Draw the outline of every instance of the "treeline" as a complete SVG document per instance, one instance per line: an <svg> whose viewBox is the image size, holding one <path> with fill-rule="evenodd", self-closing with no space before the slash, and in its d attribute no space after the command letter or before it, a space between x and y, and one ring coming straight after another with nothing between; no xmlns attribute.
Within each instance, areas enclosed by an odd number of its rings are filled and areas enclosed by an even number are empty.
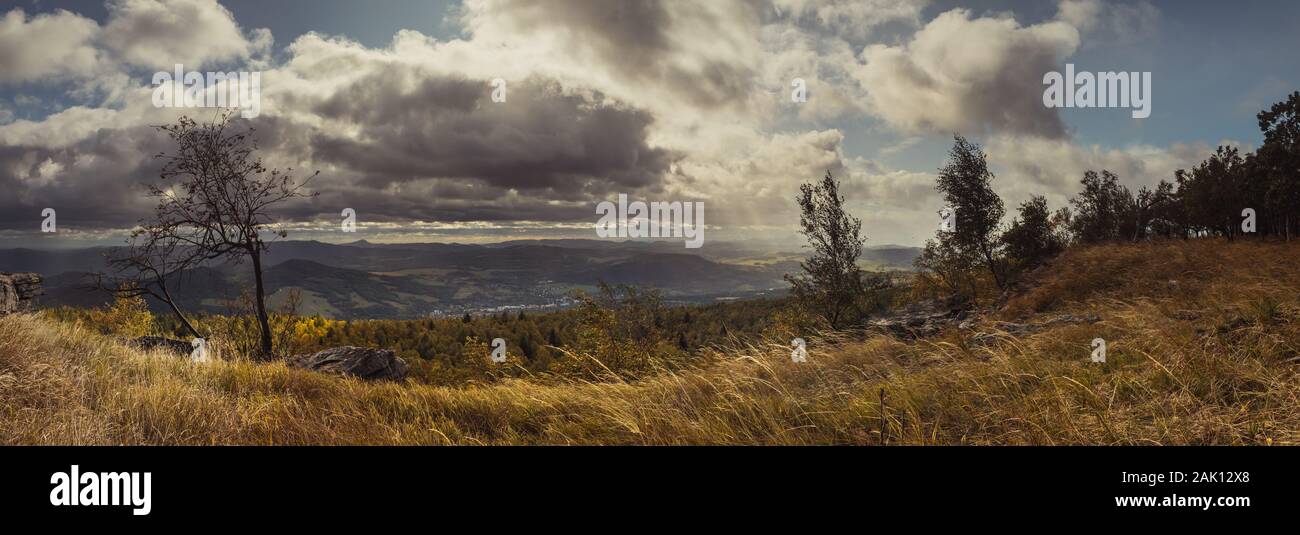
<svg viewBox="0 0 1300 535"><path fill-rule="evenodd" d="M1237 148L1219 147L1213 155L1190 170L1178 170L1172 179L1135 191L1119 182L1119 177L1108 170L1084 172L1081 191L1067 205L1052 212L1045 198L1037 195L1022 203L1009 223L1003 223L1007 208L992 186L995 177L980 146L957 134L946 164L938 171L936 186L946 204L937 233L914 262L918 274L905 294L889 274L865 272L857 264L866 237L861 235L861 220L846 212L839 182L828 172L821 181L803 184L795 200L801 209L800 229L812 254L801 265L801 273L790 276L792 303L798 312L794 322L786 322L798 334L825 328L836 330L861 327L874 315L907 300L944 297L946 306L971 306L990 294L1002 294L1021 277L1073 245L1164 238L1271 236L1289 240L1300 227L1300 94L1296 92L1256 116L1265 141L1257 151L1242 155Z"/></svg>
<svg viewBox="0 0 1300 535"><path fill-rule="evenodd" d="M1044 197L1036 196L1022 204L1008 226L1001 223L1005 212L1003 202L992 189L993 174L988 170L985 154L979 146L957 135L947 164L940 170L936 186L954 216L954 224L929 241L915 265L920 271L920 287L943 293L978 298L982 287L1006 288L1023 272L1035 268L1071 245L1143 240L1155 237L1188 239L1213 235L1233 239L1244 236L1290 238L1300 231L1300 109L1300 91L1256 115L1265 141L1256 152L1243 154L1235 147L1219 146L1214 154L1191 169L1181 169L1169 180L1133 191L1109 170L1085 172L1081 180L1082 189L1066 206L1051 212Z"/></svg>

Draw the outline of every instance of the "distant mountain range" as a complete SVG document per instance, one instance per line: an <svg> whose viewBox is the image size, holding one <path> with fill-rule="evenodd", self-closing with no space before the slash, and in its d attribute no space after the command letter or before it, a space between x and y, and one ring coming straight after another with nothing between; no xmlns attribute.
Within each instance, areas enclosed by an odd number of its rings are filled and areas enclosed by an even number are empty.
<svg viewBox="0 0 1300 535"><path fill-rule="evenodd" d="M428 243L378 244L362 241L339 245L307 240L274 242L263 261L271 305L280 306L295 288L300 296L299 313L346 319L365 318L402 318L525 309L555 309L570 305L573 290L591 290L600 282L655 287L671 302L706 302L728 298L747 298L782 294L787 286L782 276L797 271L803 253L752 250L736 242L712 242L702 249L684 249L679 242L623 241L559 239L555 240L523 240L479 245ZM104 256L111 248L100 247L70 250L0 249L0 271L38 272L45 276L46 295L39 299L42 305L93 306L107 301L105 294L84 289L87 274L105 269ZM173 285L187 309L222 313L252 284L248 264L207 266L182 273ZM920 250L911 247L885 246L864 249L863 264L871 269L907 269Z"/></svg>

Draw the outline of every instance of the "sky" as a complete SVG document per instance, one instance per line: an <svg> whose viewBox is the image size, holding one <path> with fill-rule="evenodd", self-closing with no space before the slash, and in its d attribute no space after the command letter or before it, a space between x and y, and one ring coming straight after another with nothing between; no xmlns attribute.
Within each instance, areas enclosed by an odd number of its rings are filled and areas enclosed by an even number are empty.
<svg viewBox="0 0 1300 535"><path fill-rule="evenodd" d="M596 205L625 193L632 200L704 202L707 239L797 244L797 188L830 172L840 179L850 213L862 219L868 245L920 245L936 231L942 201L933 186L956 133L983 145L1009 214L1032 195L1044 195L1052 208L1065 206L1086 169L1110 169L1132 188L1171 178L1224 144L1250 149L1261 143L1254 114L1300 87L1300 1L1104 1L792 0L632 1L545 0L383 1L132 0L78 1L0 1L0 246L53 248L117 243L154 206L143 185L158 181L159 155L174 148L156 127L185 115L208 119L214 110L156 107L153 80L158 71L259 72L261 112L249 120L267 164L305 176L319 170L307 187L317 195L281 206L274 215L293 239L470 242L553 237L595 237ZM1151 72L1151 116L1136 120L1127 109L1045 107L1043 75L1070 65L1080 72ZM357 233L340 231L340 214L347 207L356 212ZM56 209L57 232L40 233L44 208ZM795 79L805 82L806 100L791 101ZM495 79L505 80L505 102L493 100Z"/></svg>

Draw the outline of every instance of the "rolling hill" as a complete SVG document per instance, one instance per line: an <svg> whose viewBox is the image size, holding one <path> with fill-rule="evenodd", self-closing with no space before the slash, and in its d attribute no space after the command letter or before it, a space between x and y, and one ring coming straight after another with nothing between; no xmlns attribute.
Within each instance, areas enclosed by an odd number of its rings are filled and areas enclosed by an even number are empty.
<svg viewBox="0 0 1300 535"><path fill-rule="evenodd" d="M361 241L340 245L307 240L274 242L264 257L265 279L271 307L283 304L293 289L301 296L299 312L341 319L375 318L384 319L499 311L503 307L548 309L565 306L574 290L590 290L601 282L658 288L669 303L689 303L777 295L785 290L784 274L798 270L798 253L756 251L725 242L711 243L706 253L683 249L679 243L587 240L524 240L482 245L429 243L379 244ZM42 306L93 306L107 302L107 294L86 290L88 273L106 269L103 257L111 247L70 250L13 249L0 251L0 271L33 271L46 276L46 295L39 300ZM210 264L178 275L172 286L187 310L223 313L252 285L247 265ZM910 264L916 249L900 248L864 250L864 265L899 266ZM150 306L162 311L160 302Z"/></svg>

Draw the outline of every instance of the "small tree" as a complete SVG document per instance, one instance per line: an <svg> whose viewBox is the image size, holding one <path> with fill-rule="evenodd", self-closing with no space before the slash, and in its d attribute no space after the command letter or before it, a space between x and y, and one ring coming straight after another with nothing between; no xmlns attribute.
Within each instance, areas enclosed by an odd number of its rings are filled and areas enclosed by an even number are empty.
<svg viewBox="0 0 1300 535"><path fill-rule="evenodd" d="M136 338L148 335L152 330L152 317L143 298L138 295L123 293L115 296L114 300L105 312L102 324L108 326L112 333L130 338Z"/></svg>
<svg viewBox="0 0 1300 535"><path fill-rule="evenodd" d="M799 197L795 198L801 209L800 233L806 237L813 252L812 256L801 263L802 275L784 277L792 286L792 295L807 309L817 311L827 322L832 329L838 329L857 319L855 312L863 293L862 271L857 264L865 239L860 236L861 221L848 215L843 209L844 198L839 192L839 183L828 171L819 184L801 184Z"/></svg>
<svg viewBox="0 0 1300 535"><path fill-rule="evenodd" d="M1257 168L1266 176L1267 207L1272 214L1282 214L1277 225L1280 229L1276 233L1290 239L1296 226L1297 218L1295 214L1300 213L1300 92L1292 92L1285 101L1276 103L1257 115L1258 125L1264 137L1264 142L1258 152Z"/></svg>
<svg viewBox="0 0 1300 535"><path fill-rule="evenodd" d="M1245 162L1236 148L1220 146L1213 155L1189 171L1180 170L1176 172L1180 193L1187 209L1190 222L1195 229L1208 231L1232 238L1238 233L1241 209L1248 203L1246 197Z"/></svg>
<svg viewBox="0 0 1300 535"><path fill-rule="evenodd" d="M1107 242L1129 237L1123 235L1122 220L1133 203L1132 192L1126 187L1118 184L1118 177L1106 169L1099 175L1095 171L1087 170L1081 182L1084 191L1069 201L1074 208L1071 223L1071 231L1077 241L1086 244Z"/></svg>
<svg viewBox="0 0 1300 535"><path fill-rule="evenodd" d="M596 295L589 295L580 292L576 296L579 302L576 343L571 344L572 354L581 358L566 360L559 371L607 379L611 375L626 379L642 375L658 368L671 368L677 365L677 359L682 355L662 329L660 320L667 312L661 296L656 290L626 285L612 286L600 281Z"/></svg>
<svg viewBox="0 0 1300 535"><path fill-rule="evenodd" d="M172 232L156 223L143 223L141 227L132 232L126 247L113 250L105 255L111 274L100 273L95 275L95 285L98 289L110 292L118 298L137 298L148 296L166 305L190 335L199 338L203 337L182 311L178 299L171 287L172 283L178 283L188 268L193 267L197 259L195 255L185 249L180 241L174 237Z"/></svg>
<svg viewBox="0 0 1300 535"><path fill-rule="evenodd" d="M989 271L998 287L1005 287L1005 279L999 255L1000 244L998 231L1001 220L1005 213L1003 202L992 187L992 181L995 177L988 169L986 155L979 146L958 135L954 137L954 145L950 151L948 163L939 170L936 188L943 196L945 201L956 213L956 228L951 232L940 232L936 247L955 249L940 253L938 257L977 259L978 264L970 268L982 267Z"/></svg>
<svg viewBox="0 0 1300 535"><path fill-rule="evenodd" d="M1166 237L1171 236L1176 224L1176 218L1171 216L1176 200L1172 183L1162 179L1153 190L1144 186L1140 189L1129 210L1128 220L1132 221L1129 234L1134 242L1147 237L1152 233Z"/></svg>
<svg viewBox="0 0 1300 535"><path fill-rule="evenodd" d="M946 232L940 231L940 238L927 240L922 251L913 263L918 270L916 283L912 289L919 296L929 298L955 296L960 297L962 301L973 299L977 295L978 283L972 267L980 264L980 258L972 251L965 251L943 243L942 235Z"/></svg>
<svg viewBox="0 0 1300 535"><path fill-rule="evenodd" d="M1064 249L1065 243L1055 225L1056 220L1049 211L1045 197L1034 195L1031 199L1021 204L1018 217L1014 219L1002 237L1007 257L1021 270L1031 270L1058 254Z"/></svg>
<svg viewBox="0 0 1300 535"><path fill-rule="evenodd" d="M256 154L257 147L252 128L233 121L233 112L223 112L211 123L200 124L184 116L175 124L157 127L176 143L176 153L156 156L164 161L161 177L163 186L150 185L150 195L158 199L152 225L166 233L166 239L176 241L188 256L185 263L192 264L221 260L237 264L247 259L251 261L255 288L254 301L256 318L260 331L260 352L264 359L273 355L272 333L265 301L266 295L263 277L262 254L267 248L265 235L285 237L286 231L272 229L271 209L290 198L306 196L301 192L307 180L296 182L290 173L268 168Z"/></svg>

